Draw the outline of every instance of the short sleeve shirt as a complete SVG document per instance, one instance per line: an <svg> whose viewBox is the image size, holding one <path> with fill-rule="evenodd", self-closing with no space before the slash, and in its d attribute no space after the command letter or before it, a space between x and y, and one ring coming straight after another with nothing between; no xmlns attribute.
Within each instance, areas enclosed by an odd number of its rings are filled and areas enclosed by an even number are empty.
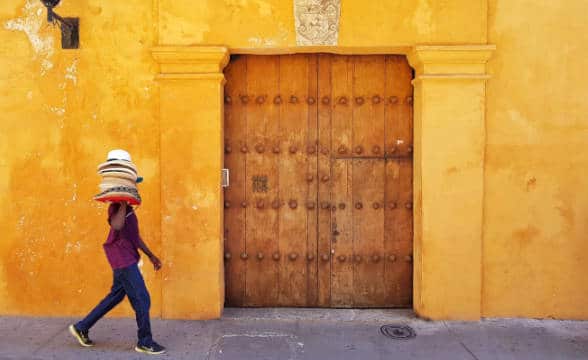
<svg viewBox="0 0 588 360"><path fill-rule="evenodd" d="M103 245L108 261L113 269L119 269L127 267L138 262L140 257L138 250L140 238L138 226L138 220L132 207L128 206L125 221L122 229L117 231L111 227L106 241ZM108 213L108 222L110 223L111 219L118 211L120 204L114 203L109 206Z"/></svg>

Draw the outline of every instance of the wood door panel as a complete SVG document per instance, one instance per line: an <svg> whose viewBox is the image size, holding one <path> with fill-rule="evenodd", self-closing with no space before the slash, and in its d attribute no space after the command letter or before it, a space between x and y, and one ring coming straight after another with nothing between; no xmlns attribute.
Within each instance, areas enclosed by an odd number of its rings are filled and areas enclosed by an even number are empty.
<svg viewBox="0 0 588 360"><path fill-rule="evenodd" d="M413 131L412 110L413 88L411 84L412 72L405 57L397 56L387 56L385 65L386 81L385 87L386 89L385 97L388 104L385 115L386 153L394 157L402 157L411 156L412 148Z"/></svg>
<svg viewBox="0 0 588 360"><path fill-rule="evenodd" d="M356 159L352 161L353 171L352 181L353 215L353 234L354 252L353 256L354 272L354 307L375 307L384 305L385 289L383 285L384 273L384 267L382 262L374 260L373 256L382 256L384 249L384 212L380 205L384 202L385 176L385 161L381 159Z"/></svg>
<svg viewBox="0 0 588 360"><path fill-rule="evenodd" d="M309 198L316 198L316 194L308 194L309 188L306 181L309 159L307 149L310 144L309 137L309 108L308 99L309 95L316 97L316 94L308 94L309 86L309 79L312 75L316 76L316 70L310 66L311 55L280 56L280 71L279 92L284 99L280 107L280 135L284 149L280 156L279 171L280 196L284 204L279 211L279 247L282 254L279 273L279 298L277 304L283 306L303 306L307 305L308 289L306 258L307 252L307 227L309 215L305 205Z"/></svg>
<svg viewBox="0 0 588 360"><path fill-rule="evenodd" d="M283 56L234 56L226 71L225 130L225 164L231 171L231 186L225 190L225 260L227 305L243 306L409 307L412 300L412 87L412 72L403 56L353 56L300 54Z"/></svg>
<svg viewBox="0 0 588 360"><path fill-rule="evenodd" d="M385 58L381 56L358 56L353 58L353 85L352 118L353 152L354 156L382 156L384 149L384 137L385 133L384 128L384 114L385 106L381 100L384 94L385 88L385 67Z"/></svg>
<svg viewBox="0 0 588 360"><path fill-rule="evenodd" d="M413 175L412 162L406 159L387 159L386 164L386 190L385 245L385 252L386 256L385 271L386 303L391 306L402 307L409 306L412 302L412 247L413 231L412 198L412 179Z"/></svg>
<svg viewBox="0 0 588 360"><path fill-rule="evenodd" d="M318 217L316 204L318 196L318 181L304 182L307 187L307 195L305 203L301 205L306 208L307 214L307 234L306 253L307 289L305 306L319 306L318 271ZM318 139L318 103L317 99L318 93L318 56L307 56L308 66L308 86L306 103L308 108L308 129L306 154L307 158L307 181L310 175L315 176L318 172L318 154L321 150Z"/></svg>
<svg viewBox="0 0 588 360"><path fill-rule="evenodd" d="M272 101L268 101L268 95L278 92L279 68L279 59L275 57L252 56L247 58L247 92L243 95L249 98L246 104L248 118L246 132L248 150L246 154L247 200L251 206L247 206L246 224L247 252L248 256L246 274L246 293L245 304L249 306L269 306L276 303L278 299L278 288L277 263L269 260L272 254L279 250L275 239L278 235L278 219L277 212L273 211L270 204L278 198L279 180L277 175L278 165L278 159L274 156L268 156L274 139L278 138L279 130L279 109L275 107Z"/></svg>
<svg viewBox="0 0 588 360"><path fill-rule="evenodd" d="M353 86L353 63L351 57L337 56L331 56L331 65L330 74L332 91L331 104L332 102L331 137L331 152L343 156L347 156L352 153L353 143L353 110L351 97Z"/></svg>
<svg viewBox="0 0 588 360"><path fill-rule="evenodd" d="M318 301L317 305L323 307L330 306L331 302L331 206L336 206L331 197L331 183L323 181L323 175L332 180L330 157L332 152L331 128L332 108L331 59L331 55L318 55L318 72L317 121L319 148L317 168L317 174L308 174L314 178L307 177L308 182L316 184L317 190L317 219L318 223L317 234L317 254L319 258L317 271Z"/></svg>
<svg viewBox="0 0 588 360"><path fill-rule="evenodd" d="M332 217L331 221L332 227L331 231L332 251L331 294L331 305L337 307L352 307L354 304L354 268L353 263L350 259L354 252L353 233L353 203L352 190L353 168L350 162L345 160L333 160L331 169L332 175L332 195L333 206L337 207Z"/></svg>

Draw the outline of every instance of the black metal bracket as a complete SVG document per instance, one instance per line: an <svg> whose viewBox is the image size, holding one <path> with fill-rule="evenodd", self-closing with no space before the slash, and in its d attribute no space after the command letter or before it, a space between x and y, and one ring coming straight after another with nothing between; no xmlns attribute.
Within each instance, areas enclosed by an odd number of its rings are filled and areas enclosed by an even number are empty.
<svg viewBox="0 0 588 360"><path fill-rule="evenodd" d="M64 20L71 26L61 26L61 40L63 49L79 49L79 18L65 18Z"/></svg>
<svg viewBox="0 0 588 360"><path fill-rule="evenodd" d="M47 18L48 22L53 23L58 23L61 30L61 41L63 49L79 49L79 18L75 17L76 18L71 17L63 18L59 15L53 11L52 7L47 7Z"/></svg>

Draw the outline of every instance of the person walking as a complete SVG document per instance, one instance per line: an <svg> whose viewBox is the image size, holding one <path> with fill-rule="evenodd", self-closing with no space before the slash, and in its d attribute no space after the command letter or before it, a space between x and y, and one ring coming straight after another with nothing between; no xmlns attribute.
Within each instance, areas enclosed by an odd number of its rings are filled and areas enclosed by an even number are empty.
<svg viewBox="0 0 588 360"><path fill-rule="evenodd" d="M107 239L103 246L108 260L113 270L113 283L110 293L82 320L69 326L69 331L77 340L81 346L88 347L95 346L89 336L89 331L92 326L118 304L127 296L135 312L138 329L138 341L135 347L135 351L152 355L165 353L166 349L154 341L152 337L149 312L150 306L150 296L138 267L138 263L140 258L139 249L147 256L157 272L162 265L158 257L153 254L139 235L138 220L133 208L124 201L110 204L108 211L108 221L110 229Z"/></svg>

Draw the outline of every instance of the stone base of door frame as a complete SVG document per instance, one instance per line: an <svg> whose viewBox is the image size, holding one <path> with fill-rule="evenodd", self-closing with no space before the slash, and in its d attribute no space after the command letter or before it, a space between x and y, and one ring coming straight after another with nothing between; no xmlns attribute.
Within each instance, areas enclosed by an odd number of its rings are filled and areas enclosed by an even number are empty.
<svg viewBox="0 0 588 360"><path fill-rule="evenodd" d="M486 63L495 49L494 45L428 46L381 48L321 48L320 52L347 54L405 54L415 71L414 90L414 228L413 308L418 316L431 319L478 320L482 313L482 227L484 184L485 120L485 101ZM162 317L185 319L218 319L222 314L224 299L223 234L223 202L221 185L221 170L223 163L223 94L224 82L223 69L228 63L230 51L225 46L158 46L151 51L159 66L159 87L161 154L161 198L169 200L162 203L162 246L165 263L162 285ZM266 50L242 49L231 53L290 53L311 51L291 48Z"/></svg>
<svg viewBox="0 0 588 360"><path fill-rule="evenodd" d="M326 308L231 308L225 308L222 317L225 320L229 319L240 320L276 320L295 321L300 320L315 321L359 322L396 323L416 319L416 314L410 309L348 309Z"/></svg>

